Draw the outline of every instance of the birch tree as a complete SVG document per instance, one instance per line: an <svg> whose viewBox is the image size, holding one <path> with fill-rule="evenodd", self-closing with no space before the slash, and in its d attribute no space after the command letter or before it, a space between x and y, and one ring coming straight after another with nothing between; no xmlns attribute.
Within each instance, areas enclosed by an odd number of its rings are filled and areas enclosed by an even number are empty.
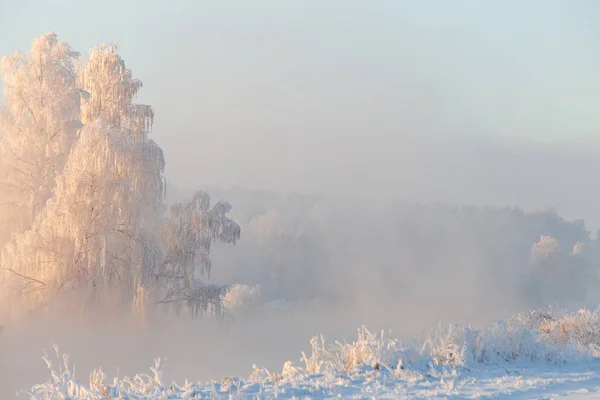
<svg viewBox="0 0 600 400"><path fill-rule="evenodd" d="M156 270L156 278L160 281L164 296L158 303L165 304L173 304L178 311L184 301L193 314L210 313L222 318L225 311L222 306L223 299L229 288L206 285L197 277L206 274L210 276L211 265L210 252L211 243L216 240L235 244L240 236L240 226L227 216L232 206L223 200L210 207L210 196L199 190L189 202L172 204L169 208L169 215L163 226L162 246L164 257L163 261Z"/></svg>
<svg viewBox="0 0 600 400"><path fill-rule="evenodd" d="M11 312L15 314L54 303L60 304L60 299L76 295L80 306L130 310L143 315L152 304L161 304L178 310L185 306L195 315L209 313L219 316L223 314L222 300L228 289L204 284L199 277L210 272L210 245L215 239L234 244L240 236L240 227L226 216L232 207L223 201L210 208L210 197L200 191L190 202L173 204L164 217L165 180L163 175L165 163L162 149L148 137L153 123L154 113L150 106L134 104L133 99L143 84L134 78L119 55L116 45L103 44L90 50L90 57L75 74L73 64L66 64L69 79L59 79L64 69L46 70L44 80L67 83L57 88L55 97L48 97L47 102L72 101L63 114L49 113L47 125L67 127L77 126L66 122L80 118L84 125L80 130L59 129L55 133L61 152L48 152L37 155L42 164L58 165L44 179L50 179L52 190L30 215L30 225L11 229L12 239L3 247L1 265L4 273L0 278L0 302L11 301ZM22 88L18 85L31 85L31 80L13 79L10 88L13 97L7 96L8 110L13 115L25 115L23 120L11 117L13 127L3 133L7 143L20 142L22 136L38 128L31 113L25 113L21 93L42 97L46 89L38 86ZM58 43L55 35L46 35L34 43L34 48L44 48L43 43ZM50 50L52 54L74 54L67 45L54 44L61 50ZM27 187L34 189L42 184L33 179ZM15 160L6 161L7 169L15 168ZM63 110L60 105L46 105L51 110ZM14 186L19 189L24 183L15 180ZM84 95L82 103L74 95Z"/></svg>
<svg viewBox="0 0 600 400"><path fill-rule="evenodd" d="M34 41L28 54L18 52L2 59L0 67L5 89L6 106L0 113L0 245L4 244L13 233L28 229L51 195L54 188L56 178L64 166L70 148L74 142L79 128L80 98L83 92L76 86L75 62L80 55L67 44L59 41L54 33L50 32Z"/></svg>
<svg viewBox="0 0 600 400"><path fill-rule="evenodd" d="M82 89L88 92L89 96L83 103L81 109L81 118L84 123L92 122L100 118L114 128L127 130L142 138L146 138L152 126L154 115L153 109L148 105L133 104L132 100L143 86L141 81L133 78L131 71L125 66L125 62L118 53L118 46L114 43L104 43L90 49L90 58L79 71L78 80Z"/></svg>

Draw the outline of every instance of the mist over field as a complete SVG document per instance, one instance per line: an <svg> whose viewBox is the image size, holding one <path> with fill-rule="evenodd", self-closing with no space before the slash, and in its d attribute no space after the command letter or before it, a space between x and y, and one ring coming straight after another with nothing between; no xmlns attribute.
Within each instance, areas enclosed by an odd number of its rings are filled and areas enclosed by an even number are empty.
<svg viewBox="0 0 600 400"><path fill-rule="evenodd" d="M208 283L236 285L227 299L233 318L224 324L207 317L193 321L185 310L179 317L161 313L142 327L129 317L83 309L66 314L40 314L14 325L7 325L2 336L2 369L5 376L13 376L8 386L13 391L43 380L47 373L41 358L43 348L52 353L52 342L71 357L81 380L95 367L102 366L108 376L123 376L146 370L155 357L167 358L167 377L182 381L183 377L200 380L247 374L253 363L275 369L287 360L298 360L301 350L308 350L308 340L317 332L333 338L353 337L355 329L363 324L374 330L392 330L393 334L407 340L424 337L426 331L441 323L468 322L478 326L530 309L552 305L593 308L598 302L597 242L591 239L582 222L566 222L552 210L527 214L519 210L435 204L422 205L392 202L376 204L348 199L331 201L315 196L292 195L285 197L259 190L209 188L208 192L246 206L233 209L231 215L242 226L242 238L236 246L218 245L213 248L212 261L215 266ZM541 242L540 235L556 238L558 245L538 261L532 248ZM576 248L578 243L583 245L580 254Z"/></svg>
<svg viewBox="0 0 600 400"><path fill-rule="evenodd" d="M38 3L36 16L27 16L24 6L0 2L0 51L3 94L0 106L0 398L12 399L18 391L48 380L49 372L41 357L56 344L76 367L76 377L85 381L94 368L102 367L110 380L147 370L157 356L166 359L165 379L204 381L251 374L253 363L275 371L311 350L310 338L320 333L332 339L354 338L358 327L388 331L404 341L423 340L440 324L469 324L484 333L494 321L549 307L596 309L600 301L600 216L598 212L600 143L597 138L600 58L595 50L600 33L589 17L600 12L595 2L542 2L481 6L467 1L431 6L374 2L366 10L356 2L319 6L315 3L206 4L149 2L145 9L105 0L100 6L66 2L61 7ZM595 327L576 330L580 354L597 356L595 329L600 329L600 316L592 314L548 314L550 320ZM554 356L570 343L534 318L519 320L525 333L542 331L544 349L530 352L530 361ZM418 357L439 361L436 344ZM485 344L487 338L473 361L484 362ZM448 356L441 365L467 365ZM456 343L469 341L449 334Z"/></svg>

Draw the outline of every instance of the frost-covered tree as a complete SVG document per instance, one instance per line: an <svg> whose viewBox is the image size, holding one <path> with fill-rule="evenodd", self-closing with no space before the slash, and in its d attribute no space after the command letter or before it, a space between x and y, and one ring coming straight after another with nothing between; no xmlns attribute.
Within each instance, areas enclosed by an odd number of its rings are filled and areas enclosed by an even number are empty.
<svg viewBox="0 0 600 400"><path fill-rule="evenodd" d="M185 304L194 314L207 313L223 314L221 304L227 289L203 284L195 275L210 271L210 244L214 239L234 244L240 235L240 227L226 216L232 206L222 201L211 208L209 196L199 192L189 203L171 205L169 216L164 216L165 181L163 175L165 164L162 149L147 137L154 121L152 108L131 103L142 83L134 79L113 45L102 45L90 51L90 59L81 66L76 80L73 66L69 63L70 78L69 85L75 95L84 94L84 102L75 101L66 115L70 118L80 117L84 124L77 135L66 129L56 131L57 141L72 143L61 147L60 153L46 152L39 160L59 165L49 179L52 190L30 216L30 224L20 229L11 228L11 240L1 249L0 302L10 303L10 312L16 314L45 305L56 304L53 300L77 295L78 305L127 309L143 315L152 304L169 304L178 310ZM21 121L15 118L11 139L16 141L30 129L30 116ZM16 115L21 106L13 104L13 97L7 96L8 110ZM63 103L66 94L45 100ZM20 91L17 79L11 88L16 94ZM55 35L46 35L39 40L56 40ZM8 169L16 167L13 159L6 162ZM33 181L26 186L34 189L41 183ZM60 81L59 77L45 77L51 82ZM45 74L62 74L58 68ZM46 106L52 110L61 108L56 104ZM34 96L43 96L31 87ZM14 186L19 189L23 182L15 182ZM55 123L59 117L47 117ZM60 49L70 49L66 44Z"/></svg>
<svg viewBox="0 0 600 400"><path fill-rule="evenodd" d="M531 257L532 261L539 262L543 262L550 259L556 255L558 247L557 239L547 235L541 235L540 240L532 245L531 252Z"/></svg>
<svg viewBox="0 0 600 400"><path fill-rule="evenodd" d="M50 197L55 185L55 179L62 170L79 128L80 102L81 91L76 84L75 62L80 55L67 44L59 41L55 34L51 32L35 40L29 52L25 54L18 52L11 56L2 58L1 71L5 89L6 106L0 113L0 245L6 242L12 233L21 232L29 228L34 219Z"/></svg>
<svg viewBox="0 0 600 400"><path fill-rule="evenodd" d="M572 254L573 255L581 255L585 252L586 248L585 244L584 244L580 242L576 242L573 247Z"/></svg>
<svg viewBox="0 0 600 400"><path fill-rule="evenodd" d="M152 142L106 128L101 121L85 127L70 154L65 169L58 179L55 194L35 221L31 229L16 236L5 248L2 255L3 265L18 278L22 285L21 292L42 294L42 298L64 291L84 290L92 296L87 299L94 302L100 293L105 300L114 300L114 296L119 295L118 304L130 302L139 285L148 281L154 260L147 254L152 242L152 233L161 204L163 159L161 150Z"/></svg>
<svg viewBox="0 0 600 400"><path fill-rule="evenodd" d="M164 256L163 261L155 271L157 280L164 282L164 297L159 303L180 305L183 300L193 313L210 312L221 316L224 311L221 306L223 297L227 294L227 288L204 284L197 276L206 273L210 275L211 264L210 253L211 243L216 240L235 244L240 235L240 226L225 215L231 210L231 204L220 200L211 208L209 194L199 191L194 196L190 202L177 203L170 206L168 219L164 220L162 249Z"/></svg>
<svg viewBox="0 0 600 400"><path fill-rule="evenodd" d="M90 58L79 71L78 80L80 85L89 95L81 107L81 118L84 123L92 122L99 118L114 128L129 130L137 136L145 138L152 127L154 115L152 107L145 105L133 104L132 100L143 85L141 81L133 78L131 71L126 68L124 61L118 53L118 46L114 43L105 43L90 49Z"/></svg>

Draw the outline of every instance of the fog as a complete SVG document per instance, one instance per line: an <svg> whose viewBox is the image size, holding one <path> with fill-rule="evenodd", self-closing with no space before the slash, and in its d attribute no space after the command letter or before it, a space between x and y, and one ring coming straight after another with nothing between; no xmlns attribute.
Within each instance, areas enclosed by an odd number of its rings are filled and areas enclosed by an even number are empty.
<svg viewBox="0 0 600 400"><path fill-rule="evenodd" d="M238 205L231 214L242 227L242 238L236 246L216 245L213 250L213 269L209 283L260 285L261 296L245 309L232 309L232 319L222 324L211 318L193 321L185 311L179 316L159 313L145 326L137 325L131 316L91 312L82 308L80 313L35 315L18 324L6 326L0 340L3 392L10 393L45 379L47 372L41 358L44 349L51 352L53 343L70 356L79 378L85 380L93 368L102 367L109 377L127 375L147 371L157 356L166 359L166 377L177 381L219 379L224 376L248 375L254 363L278 371L286 360L300 361L300 351L310 351L309 339L320 332L333 339L353 338L357 328L363 324L374 330L385 330L408 341L421 338L440 323L470 323L477 327L534 308L551 305L564 307L595 306L600 298L597 290L600 247L582 223L565 221L552 209L529 213L517 209L409 203L382 199L371 201L358 198L314 196L295 194L281 196L274 192L236 188L206 187L217 198L226 198ZM542 234L556 238L559 245L551 263L531 262L531 248ZM576 243L585 244L584 254L572 255ZM170 187L171 198L187 195Z"/></svg>
<svg viewBox="0 0 600 400"><path fill-rule="evenodd" d="M600 227L600 218L596 210L596 199L600 194L600 184L593 176L599 165L600 143L596 140L563 140L549 143L527 139L489 138L456 134L451 137L426 133L412 135L403 132L393 135L366 134L362 137L345 137L334 140L283 136L271 140L267 149L236 153L236 179L223 178L221 183L210 177L205 180L192 174L183 173L177 178L191 187L206 184L265 188L285 194L295 192L357 198L378 202L387 199L422 202L443 202L455 204L506 206L518 206L529 211L535 211L551 205L566 219L583 218L593 232ZM198 171L210 170L210 164L189 155L189 162L199 165Z"/></svg>
<svg viewBox="0 0 600 400"><path fill-rule="evenodd" d="M154 105L156 120L151 136L166 152L167 202L188 197L199 187L233 204L232 216L243 229L237 246L215 244L210 283L260 285L260 299L225 323L159 313L144 327L124 316L83 311L78 315L34 315L18 324L6 325L0 336L0 398L6 398L47 378L42 349L51 352L53 342L68 355L82 381L94 367L102 367L110 378L148 371L156 357L167 358L166 378L204 380L251 373L253 363L278 371L286 360L297 361L313 335L352 339L359 325L390 331L406 340L418 339L439 323L471 323L477 326L539 306L596 307L600 248L595 233L600 226L599 201L600 142L596 139L600 98L599 57L595 50L600 33L591 16L599 14L596 2L529 2L527 7L507 2L483 7L467 2L418 6L372 2L367 10L355 2L324 6L309 4L243 3L195 5L190 2L149 3L142 8L118 3L121 14L109 12L117 3L107 1L95 6L69 2L59 5L37 4L37 14L29 18L24 5L0 3L0 55L27 48L30 40L51 29L81 53L95 43L119 37L121 55L145 85L138 101ZM558 248L550 263L532 261L531 250L542 234L557 239ZM583 254L572 254L577 242L585 245ZM281 307L265 312L273 303Z"/></svg>

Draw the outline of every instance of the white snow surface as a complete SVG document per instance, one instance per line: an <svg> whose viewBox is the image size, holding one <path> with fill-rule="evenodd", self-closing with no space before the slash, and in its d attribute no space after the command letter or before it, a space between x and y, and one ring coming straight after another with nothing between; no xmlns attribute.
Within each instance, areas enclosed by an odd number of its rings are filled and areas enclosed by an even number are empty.
<svg viewBox="0 0 600 400"><path fill-rule="evenodd" d="M129 386L129 389L118 390L108 385L103 389L93 385L81 386L66 373L56 376L54 382L33 388L33 399L77 398L88 399L122 398L127 399L192 399L231 398L235 399L270 398L298 398L329 399L333 398L366 399L378 398L385 399L478 398L525 398L529 399L564 398L600 398L600 362L595 361L590 363L580 363L573 365L554 366L536 365L484 366L472 368L445 368L425 374L408 371L400 375L388 370L376 371L364 366L348 372L344 371L331 375L302 373L294 378L286 376L279 381L280 376L257 368L249 378L225 378L220 381L202 383L166 384L153 372L120 382L120 386ZM59 393L67 394L71 397L60 397Z"/></svg>
<svg viewBox="0 0 600 400"><path fill-rule="evenodd" d="M332 398L362 399L499 398L600 398L600 311L584 309L574 312L552 310L534 311L478 329L467 326L452 326L434 331L423 341L404 344L400 340L373 333L364 327L360 328L355 341L328 343L322 335L311 339L312 354L302 354L299 363L286 362L280 371L270 371L255 365L247 378L227 377L220 380L202 383L182 382L165 382L162 377L163 363L158 359L148 373L107 382L101 369L92 373L87 383L78 380L71 371L67 357L55 349L57 362L45 357L52 376L45 382L21 393L33 399L108 399L293 398L327 399Z"/></svg>

